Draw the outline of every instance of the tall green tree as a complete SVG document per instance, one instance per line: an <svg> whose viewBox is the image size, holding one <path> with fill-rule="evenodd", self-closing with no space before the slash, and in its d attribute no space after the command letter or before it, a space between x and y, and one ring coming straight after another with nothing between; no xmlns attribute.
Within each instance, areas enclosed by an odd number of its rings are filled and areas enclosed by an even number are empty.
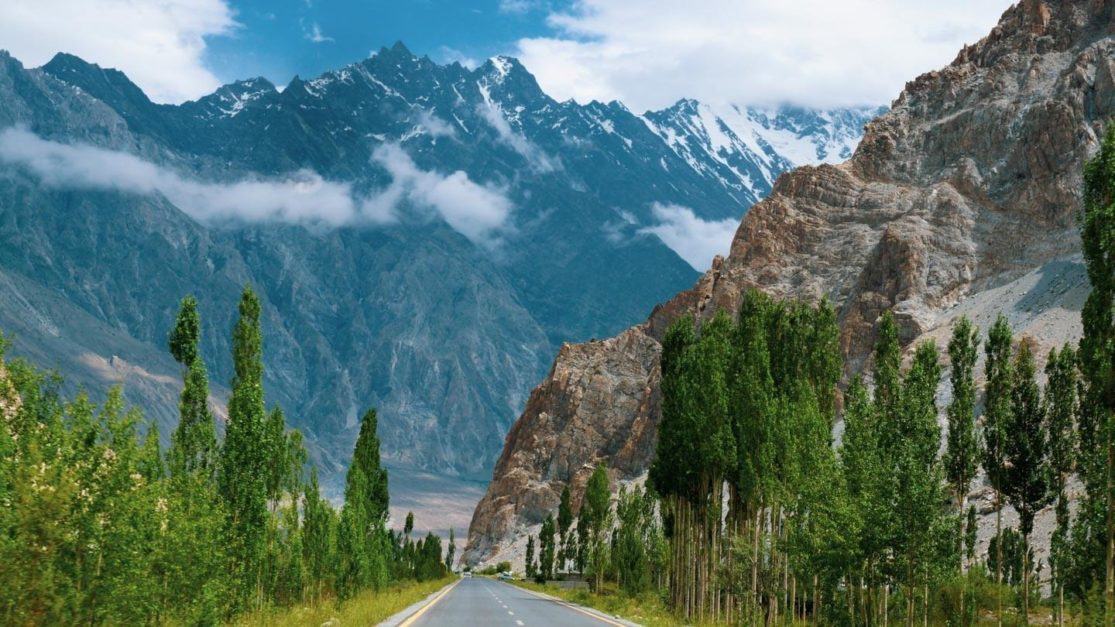
<svg viewBox="0 0 1115 627"><path fill-rule="evenodd" d="M941 505L944 501L942 474L937 453L940 441L935 395L940 375L938 353L934 343L930 341L917 346L911 366L903 381L900 412L901 420L894 430L894 466L896 526L895 545L902 557L907 596L907 625L914 625L915 590L928 574L941 551L935 543L940 537L945 522Z"/></svg>
<svg viewBox="0 0 1115 627"><path fill-rule="evenodd" d="M558 570L565 570L567 561L570 557L568 548L570 530L574 520L570 487L568 483L566 483L560 496L558 511L558 515L556 520L558 533L560 540L560 547L557 557Z"/></svg>
<svg viewBox="0 0 1115 627"><path fill-rule="evenodd" d="M964 316L954 326L948 349L948 354L951 362L950 375L952 398L947 410L948 426L944 464L946 473L959 513L964 511L964 499L976 474L979 462L979 446L975 423L975 411L976 392L974 373L979 343L979 330Z"/></svg>
<svg viewBox="0 0 1115 627"><path fill-rule="evenodd" d="M181 301L175 325L169 335L168 342L169 349L174 359L185 368L189 368L192 363L199 358L200 326L200 318L195 297L187 294Z"/></svg>
<svg viewBox="0 0 1115 627"><path fill-rule="evenodd" d="M1023 555L1030 556L1030 538L1037 512L1052 502L1054 483L1048 457L1045 418L1036 372L1035 361L1030 341L1022 341L1019 347L1012 370L1013 380L1011 394L1012 408L1006 431L1004 458L1007 467L1004 473L1003 490L1008 500L1019 514L1021 539L1023 543ZM1030 568L1024 568L1022 582L1023 616L1029 616L1029 602Z"/></svg>
<svg viewBox="0 0 1115 627"><path fill-rule="evenodd" d="M239 305L239 319L234 329L232 342L234 374L231 384L232 392L228 407L228 421L224 445L221 450L220 492L225 502L228 519L228 534L232 541L233 575L241 584L242 600L247 602L253 595L256 607L262 604L262 554L265 543L268 521L266 482L269 452L264 437L264 416L261 314L261 302L250 286L245 286Z"/></svg>
<svg viewBox="0 0 1115 627"><path fill-rule="evenodd" d="M542 524L539 535L540 552L539 557L539 566L537 575L538 581L544 581L553 579L554 571L554 565L556 550L555 544L556 524L552 514L547 514Z"/></svg>
<svg viewBox="0 0 1115 627"><path fill-rule="evenodd" d="M982 458L983 466L995 493L996 521L996 537L1002 537L1002 521L1003 489L1005 484L1007 427L1011 422L1013 376L1011 370L1011 359L1013 336L1005 318L1000 314L990 331L985 348L985 392ZM1002 583L1002 555L996 554L995 584ZM1001 620L1001 595L997 595L997 618ZM1001 543L996 545L996 550L1001 551Z"/></svg>
<svg viewBox="0 0 1115 627"><path fill-rule="evenodd" d="M1054 491L1057 496L1056 517L1057 524L1051 540L1049 561L1054 590L1057 597L1058 608L1057 613L1059 624L1063 624L1066 575L1071 569L1072 555L1070 540L1071 524L1066 486L1070 475L1075 471L1078 435L1075 428L1076 416L1079 410L1078 395L1079 382L1076 353L1070 345L1065 345L1061 351L1051 349L1046 366L1047 384L1045 398L1045 409L1050 466L1054 477Z"/></svg>
<svg viewBox="0 0 1115 627"><path fill-rule="evenodd" d="M952 491L956 509L958 529L961 533L956 534L956 544L961 574L966 572L967 560L963 544L965 536L965 500L979 465L979 445L975 422L976 389L974 375L979 343L979 330L963 315L954 326L948 348L952 399L947 409L947 425L946 448L944 460L945 475ZM960 615L966 617L967 583L960 594Z"/></svg>
<svg viewBox="0 0 1115 627"><path fill-rule="evenodd" d="M524 564L524 572L527 579L534 579L536 574L535 555L535 542L534 537L532 534L528 539L525 551Z"/></svg>
<svg viewBox="0 0 1115 627"><path fill-rule="evenodd" d="M611 497L610 482L606 465L600 462L595 468L586 485L585 492L582 502L582 509L588 507L589 536L588 565L594 578L596 590L600 590L603 583L603 577L607 562L607 535L611 528L610 501Z"/></svg>
<svg viewBox="0 0 1115 627"><path fill-rule="evenodd" d="M370 408L363 416L351 463L346 477L345 500L341 515L338 544L341 558L341 569L338 586L345 597L364 587L381 588L387 581L387 540L385 526L388 510L388 475L381 463L377 413ZM413 514L407 514L407 541L413 525ZM441 559L439 542L438 564ZM414 566L417 577L418 561Z"/></svg>
<svg viewBox="0 0 1115 627"><path fill-rule="evenodd" d="M1084 258L1091 289L1082 312L1083 336L1080 342L1080 362L1090 411L1083 414L1093 425L1081 425L1081 431L1096 435L1090 455L1096 457L1096 463L1082 467L1088 497L1103 514L1103 531L1095 535L1104 537L1104 593L1105 619L1108 624L1115 624L1115 124L1109 124L1099 153L1085 165L1083 208L1080 218Z"/></svg>
<svg viewBox="0 0 1115 627"><path fill-rule="evenodd" d="M176 474L196 472L210 477L215 469L217 458L217 444L213 418L208 406L209 387L207 373L199 352L200 330L200 321L195 298L188 296L182 301L175 326L169 337L170 354L183 366L183 390L180 397L178 426L172 435L172 442L169 458L171 471Z"/></svg>

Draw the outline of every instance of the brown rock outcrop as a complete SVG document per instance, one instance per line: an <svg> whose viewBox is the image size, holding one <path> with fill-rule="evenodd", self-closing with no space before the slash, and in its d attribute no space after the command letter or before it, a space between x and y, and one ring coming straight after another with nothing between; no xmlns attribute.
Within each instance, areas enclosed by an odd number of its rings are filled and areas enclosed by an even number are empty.
<svg viewBox="0 0 1115 627"><path fill-rule="evenodd" d="M516 527L531 525L556 506L564 482L572 481L579 490L588 464L606 460L616 479L632 478L644 473L652 457L658 411L658 342L669 323L687 312L706 317L719 309L735 311L745 290L756 287L783 298L831 299L839 309L848 368L853 372L863 367L880 313L894 310L905 342L929 334L951 318L949 310L1079 250L1075 216L1080 205L1083 162L1097 149L1103 124L1115 111L1115 1L1026 0L1007 10L987 38L962 50L951 65L910 81L889 112L871 122L853 159L838 166L801 167L780 177L769 197L754 206L741 221L727 259L717 260L696 286L655 309L648 321L610 340L563 347L549 376L533 393L524 413L510 432L492 481L471 522L466 560L476 562L492 558L511 540Z"/></svg>

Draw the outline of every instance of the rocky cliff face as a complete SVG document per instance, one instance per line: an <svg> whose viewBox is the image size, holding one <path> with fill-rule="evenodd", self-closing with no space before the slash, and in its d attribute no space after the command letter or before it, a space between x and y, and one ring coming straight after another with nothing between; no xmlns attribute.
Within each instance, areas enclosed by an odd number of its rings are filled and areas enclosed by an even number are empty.
<svg viewBox="0 0 1115 627"><path fill-rule="evenodd" d="M962 50L951 65L911 80L888 112L871 122L853 158L842 164L798 168L779 177L769 197L752 207L739 226L728 258L718 260L696 285L655 309L647 321L608 341L565 347L508 437L488 492L474 513L466 558L473 563L495 557L521 539L521 529L556 507L563 484L582 485L589 465L606 460L615 479L630 479L645 471L653 455L655 425L659 416L657 359L665 327L685 312L706 318L718 309L735 310L744 291L754 287L785 298L830 298L838 307L849 371L861 370L874 338L875 323L883 310L894 309L904 342L941 335L960 312L990 316L993 308L1005 310L1018 330L1045 344L1078 337L1082 285L1075 215L1080 205L1083 161L1097 148L1102 128L1115 110L1115 4L1109 1L1026 0L1006 11L997 27L980 42Z"/></svg>

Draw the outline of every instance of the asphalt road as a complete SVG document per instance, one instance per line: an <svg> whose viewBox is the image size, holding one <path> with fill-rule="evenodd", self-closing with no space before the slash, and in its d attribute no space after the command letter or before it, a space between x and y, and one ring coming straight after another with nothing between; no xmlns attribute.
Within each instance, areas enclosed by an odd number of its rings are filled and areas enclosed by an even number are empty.
<svg viewBox="0 0 1115 627"><path fill-rule="evenodd" d="M595 615L587 610L538 596L512 585L480 577L463 579L446 594L411 620L403 623L409 627L443 626L494 627L534 627L539 626L600 627L604 625L621 626L625 624L603 616Z"/></svg>

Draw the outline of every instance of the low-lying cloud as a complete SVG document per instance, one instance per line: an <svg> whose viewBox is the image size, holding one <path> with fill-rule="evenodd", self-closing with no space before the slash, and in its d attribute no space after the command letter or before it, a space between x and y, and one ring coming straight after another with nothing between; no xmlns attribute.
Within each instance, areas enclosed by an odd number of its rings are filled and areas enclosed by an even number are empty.
<svg viewBox="0 0 1115 627"><path fill-rule="evenodd" d="M651 208L658 225L640 228L638 233L651 234L656 236L700 273L707 270L716 255L728 254L739 220L727 219L716 221L707 221L697 217L691 209L679 205L655 203Z"/></svg>
<svg viewBox="0 0 1115 627"><path fill-rule="evenodd" d="M551 172L558 169L556 162L540 148L523 135L514 131L498 107L490 103L480 105L478 111L482 118L496 131L500 141L524 157L535 171L543 173Z"/></svg>
<svg viewBox="0 0 1115 627"><path fill-rule="evenodd" d="M251 178L227 183L201 182L124 152L81 144L67 144L43 139L28 130L16 127L0 131L0 163L26 168L49 187L76 189L111 190L144 195L161 195L191 217L204 223L279 222L335 227L345 225L379 225L397 222L404 207L420 210L425 215L435 214L474 243L493 247L504 230L514 206L501 190L474 182L462 170L446 175L421 168L396 144L382 144L373 152L373 160L393 177L387 188L368 195L356 195L350 183L329 181L311 170L302 170L278 179Z"/></svg>

